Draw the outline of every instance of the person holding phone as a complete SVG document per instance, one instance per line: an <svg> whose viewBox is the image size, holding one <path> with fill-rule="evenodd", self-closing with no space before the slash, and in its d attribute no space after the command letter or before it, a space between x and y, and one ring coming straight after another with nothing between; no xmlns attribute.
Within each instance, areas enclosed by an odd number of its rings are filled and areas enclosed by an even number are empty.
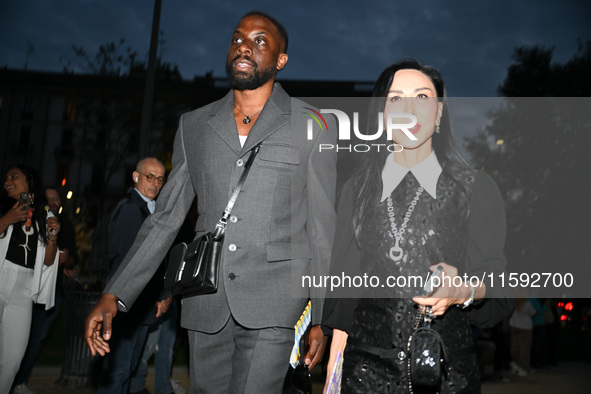
<svg viewBox="0 0 591 394"><path fill-rule="evenodd" d="M409 340L421 314L428 314L431 326L441 337L446 348L445 365L449 368L436 392L480 392L480 381L471 325L492 326L507 316L512 308L512 302L487 284L467 281L462 278L505 270L506 261L503 252L505 233L505 218L503 201L495 182L485 173L473 169L461 158L453 144L444 83L440 72L411 58L395 63L384 71L375 84L368 116L368 130L377 130L379 117L393 116L412 115L417 122L406 130L394 129L389 141L384 131L380 146L396 145L396 149L363 153L359 169L343 187L338 208L337 229L331 262L331 275L356 275L378 277L382 286L364 289L354 296L341 293L342 298L327 296L323 319L324 332L333 334L328 370L330 378L335 363L342 359L342 392L366 393L371 392L405 393L418 390L410 385ZM387 278L406 278L408 285L385 287ZM411 278L427 278L429 272L434 272L428 286L418 283L413 286ZM394 121L400 125L409 120Z"/></svg>
<svg viewBox="0 0 591 394"><path fill-rule="evenodd" d="M61 226L53 214L50 218L45 208L45 198L40 179L34 170L21 162L10 167L6 173L0 210L0 392L9 393L27 346L30 331L33 303L44 304L47 311L54 306L59 254L56 240Z"/></svg>

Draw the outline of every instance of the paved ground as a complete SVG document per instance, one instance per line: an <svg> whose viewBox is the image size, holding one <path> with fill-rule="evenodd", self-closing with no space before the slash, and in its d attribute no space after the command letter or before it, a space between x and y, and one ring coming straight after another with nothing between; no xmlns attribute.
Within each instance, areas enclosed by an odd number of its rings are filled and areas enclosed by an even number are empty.
<svg viewBox="0 0 591 394"><path fill-rule="evenodd" d="M566 362L554 367L535 371L526 377L518 377L514 375L507 374L508 382L498 381L493 382L491 381L483 383L482 390L483 394L512 394L549 393L587 394L591 394L591 363L575 362Z"/></svg>
<svg viewBox="0 0 591 394"><path fill-rule="evenodd" d="M37 394L55 394L59 393L70 394L95 394L97 390L87 387L62 387L54 383L60 378L61 367L55 366L40 366L34 368L32 375L28 384L28 387ZM173 369L173 375L186 390L188 394L189 380L186 366L175 366ZM150 366L146 383L148 389L153 394L154 374L154 369Z"/></svg>
<svg viewBox="0 0 591 394"><path fill-rule="evenodd" d="M503 394L554 393L587 394L591 393L591 363L569 362L558 366L535 372L526 377L517 377L513 375L506 375L507 381L484 381L482 389L483 394ZM41 366L35 368L28 386L37 394L52 394L56 393L73 394L94 394L95 390L91 388L61 387L54 384L60 373L60 367L47 367ZM178 366L174 368L173 375L184 387L188 389L188 376L186 366ZM322 378L317 371L314 377L315 382L314 393L322 393ZM153 385L153 369L149 370L147 387L152 393Z"/></svg>

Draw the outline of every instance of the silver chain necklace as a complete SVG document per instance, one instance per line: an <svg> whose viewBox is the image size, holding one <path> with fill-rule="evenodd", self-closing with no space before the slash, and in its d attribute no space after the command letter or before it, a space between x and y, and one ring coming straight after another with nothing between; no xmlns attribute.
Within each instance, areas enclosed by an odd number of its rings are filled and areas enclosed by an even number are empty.
<svg viewBox="0 0 591 394"><path fill-rule="evenodd" d="M245 116L244 120L243 118L243 123L245 124L249 124L251 121L250 117L254 116L258 114L262 111L262 109L258 111L257 112L250 115L247 115L244 113L234 104L234 106L241 114Z"/></svg>
<svg viewBox="0 0 591 394"><path fill-rule="evenodd" d="M395 221L394 208L391 196L388 196L387 201L387 208L391 229L389 230L391 238L395 238L395 245L390 248L389 256L393 261L397 262L401 260L403 255L403 251L400 245L400 241L407 228L407 225L414 210L424 189L423 187L419 187L405 214L403 222L400 227L400 229L398 229Z"/></svg>

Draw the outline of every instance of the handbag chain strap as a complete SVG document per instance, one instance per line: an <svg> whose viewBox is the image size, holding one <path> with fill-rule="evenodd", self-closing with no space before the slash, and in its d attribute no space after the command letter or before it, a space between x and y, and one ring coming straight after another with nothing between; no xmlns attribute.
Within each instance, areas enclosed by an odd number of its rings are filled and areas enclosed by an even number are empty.
<svg viewBox="0 0 591 394"><path fill-rule="evenodd" d="M260 149L262 143L260 143L254 147L250 156L247 161L244 165L244 170L229 200L222 216L216 224L216 227L213 236L214 239L220 239L224 234L226 230L228 222L231 212L252 165L253 162Z"/></svg>

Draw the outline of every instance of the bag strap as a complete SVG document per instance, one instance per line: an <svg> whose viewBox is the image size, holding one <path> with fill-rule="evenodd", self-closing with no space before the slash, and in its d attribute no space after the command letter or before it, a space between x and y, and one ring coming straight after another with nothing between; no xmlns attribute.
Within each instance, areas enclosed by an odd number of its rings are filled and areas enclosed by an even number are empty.
<svg viewBox="0 0 591 394"><path fill-rule="evenodd" d="M252 164L254 160L260 149L262 143L260 143L254 147L251 154L248 159L244 165L244 170L229 200L222 216L216 224L216 228L213 235L213 239L218 239L222 237L226 231L228 220L234 205L245 181L250 170Z"/></svg>

